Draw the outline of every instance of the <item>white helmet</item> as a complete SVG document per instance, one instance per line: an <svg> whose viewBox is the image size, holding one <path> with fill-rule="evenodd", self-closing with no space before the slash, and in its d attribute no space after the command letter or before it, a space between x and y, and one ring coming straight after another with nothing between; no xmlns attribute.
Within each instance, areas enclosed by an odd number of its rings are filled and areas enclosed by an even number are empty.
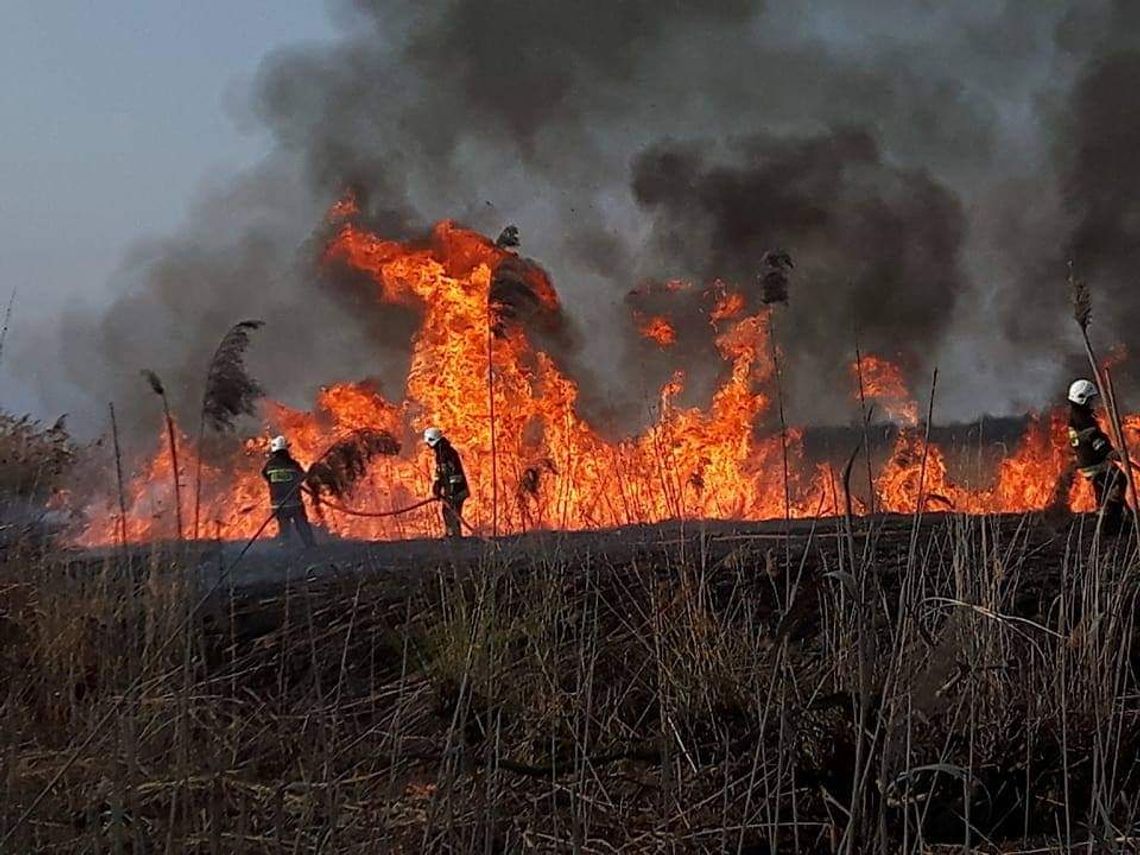
<svg viewBox="0 0 1140 855"><path fill-rule="evenodd" d="M424 431L423 438L425 443L430 447L435 447L444 437L442 430L436 427L430 427Z"/></svg>
<svg viewBox="0 0 1140 855"><path fill-rule="evenodd" d="M284 451L288 448L289 444L285 437L280 435L273 438L270 443L270 452L276 452Z"/></svg>
<svg viewBox="0 0 1140 855"><path fill-rule="evenodd" d="M1069 389L1068 396L1068 400L1073 403L1079 405L1084 406L1092 399L1099 395L1098 389L1091 381L1083 379L1078 379L1072 383Z"/></svg>

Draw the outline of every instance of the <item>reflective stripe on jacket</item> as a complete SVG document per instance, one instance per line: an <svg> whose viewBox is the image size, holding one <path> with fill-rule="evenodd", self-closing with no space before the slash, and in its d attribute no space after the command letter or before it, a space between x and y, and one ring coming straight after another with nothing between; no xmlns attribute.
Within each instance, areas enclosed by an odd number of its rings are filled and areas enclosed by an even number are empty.
<svg viewBox="0 0 1140 855"><path fill-rule="evenodd" d="M276 452L270 456L262 470L262 474L268 484L271 503L274 508L289 508L302 506L301 483L305 475L305 469L286 452Z"/></svg>
<svg viewBox="0 0 1140 855"><path fill-rule="evenodd" d="M1074 451L1080 473L1087 478L1092 478L1106 471L1111 466L1110 457L1113 449L1110 441L1097 424L1081 429L1070 426L1068 432L1070 444Z"/></svg>

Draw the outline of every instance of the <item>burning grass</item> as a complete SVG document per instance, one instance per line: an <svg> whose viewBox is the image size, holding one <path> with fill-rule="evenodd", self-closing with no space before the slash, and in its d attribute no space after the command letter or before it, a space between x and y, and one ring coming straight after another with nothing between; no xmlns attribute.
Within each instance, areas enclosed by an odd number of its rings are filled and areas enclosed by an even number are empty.
<svg viewBox="0 0 1140 855"><path fill-rule="evenodd" d="M72 497L77 542L88 546L146 542L186 532L180 484L193 479L193 524L187 535L239 541L253 534L259 522L248 511L264 502L261 453L267 436L285 434L299 462L311 467L337 439L360 429L387 431L399 449L324 466L322 490L336 497L352 487L358 510L377 511L414 505L430 491L431 453L413 438L429 425L441 425L462 455L472 491L464 519L481 531L516 534L539 529L594 529L674 519L785 519L839 512L832 465L845 448L814 459L803 452L804 428L785 424L772 324L793 287L794 264L788 253L773 249L760 259L756 287L671 281L647 287L634 303L631 321L655 360L674 364L649 407L653 419L634 433L616 438L583 415L576 381L545 346L571 339L553 281L538 264L517 254L518 231L508 227L497 242L450 222L440 223L420 242L390 241L363 226L350 196L332 212L319 264L330 270L346 270L380 302L419 313L405 386L390 398L373 384L345 382L323 387L310 411L296 410L259 395L260 387L244 371L244 352L258 321L241 321L224 337L209 368L197 442L174 424L157 377L147 377L163 401L165 432L143 462L130 453L121 503L109 471L100 490ZM949 449L930 448L931 468L919 479L920 462L927 457L916 403L901 365L869 353L853 362L851 414L875 411L906 427L891 458L868 476L864 498L855 508L912 513L920 505L977 513L1028 512L1057 505L1086 511L1091 501L1087 485L1059 489L1071 457L1062 423L1045 413L1007 454L994 484L957 481L944 461ZM324 521L337 536L381 540L434 535L438 520L431 512L396 520L372 515L328 514ZM704 406L686 405L703 381L684 369L699 350L718 363L716 385ZM228 429L255 411L260 424L238 442L200 448L205 428Z"/></svg>
<svg viewBox="0 0 1140 855"><path fill-rule="evenodd" d="M1095 852L1137 834L1140 806L1135 556L1129 541L1099 543L1084 520L1058 531L1029 518L942 517L925 523L869 521L850 533L832 524L804 527L788 542L771 532L701 527L548 539L421 559L413 572L337 573L332 581L283 583L275 592L217 597L184 634L185 563L160 551L76 565L60 554L10 551L0 569L0 722L6 770L0 832L9 851L86 850L341 851L745 851L913 851L966 843L991 852L1030 844L1057 850L1091 841ZM75 760L24 823L18 820L72 755Z"/></svg>

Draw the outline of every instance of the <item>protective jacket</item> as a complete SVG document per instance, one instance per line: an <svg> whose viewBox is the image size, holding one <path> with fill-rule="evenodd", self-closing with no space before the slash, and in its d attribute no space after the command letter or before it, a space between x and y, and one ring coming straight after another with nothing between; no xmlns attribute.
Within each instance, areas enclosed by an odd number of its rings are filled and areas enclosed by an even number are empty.
<svg viewBox="0 0 1140 855"><path fill-rule="evenodd" d="M469 488L459 454L446 438L441 438L434 447L435 459L435 480L433 484L433 495L453 502L460 502L469 496Z"/></svg>
<svg viewBox="0 0 1140 855"><path fill-rule="evenodd" d="M271 454L262 470L262 474L268 484L271 503L275 509L303 507L301 492L302 483L306 473L303 467L286 451L279 451Z"/></svg>
<svg viewBox="0 0 1140 855"><path fill-rule="evenodd" d="M1073 404L1070 409L1069 427L1068 431L1070 444L1073 448L1079 470L1085 478L1093 478L1107 471L1112 466L1111 457L1113 450L1111 442L1101 429L1091 409Z"/></svg>

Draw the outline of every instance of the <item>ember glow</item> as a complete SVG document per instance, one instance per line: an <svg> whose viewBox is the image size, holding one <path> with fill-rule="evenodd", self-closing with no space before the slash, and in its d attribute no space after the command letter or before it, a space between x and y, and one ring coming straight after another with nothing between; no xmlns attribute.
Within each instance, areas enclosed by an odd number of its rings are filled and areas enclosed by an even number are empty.
<svg viewBox="0 0 1140 855"><path fill-rule="evenodd" d="M646 318L636 313L635 320L638 324L639 331L642 336L654 342L663 348L671 347L676 341L676 331L666 318L659 316Z"/></svg>
<svg viewBox="0 0 1140 855"><path fill-rule="evenodd" d="M414 307L422 316L402 397L390 401L365 384L337 384L323 389L311 411L298 411L272 401L262 401L263 432L225 465L203 465L201 536L244 539L258 531L269 510L261 471L268 435L288 435L294 455L308 467L337 441L362 428L383 429L402 441L400 455L374 458L346 504L376 513L415 504L429 494L433 459L417 435L430 424L442 426L463 457L473 492L464 516L480 533L596 528L683 518L760 520L836 513L843 505L834 466L805 459L799 430L759 432L775 400L774 348L769 338L770 307L751 314L741 294L718 282L707 320L725 372L706 409L678 406L687 378L677 370L659 392L655 421L638 435L612 442L582 418L576 407L578 387L532 339L520 314L520 285L528 312L551 318L560 312L558 295L544 272L476 233L443 221L423 243L407 244L384 239L354 224L356 208L349 196L329 213L334 233L322 261L366 274L378 302ZM910 513L918 507L978 513L1027 511L1048 507L1069 456L1062 418L1034 420L1022 443L997 465L990 484L965 486L953 483L942 449L926 447L913 402L897 366L877 356L865 356L851 369L856 400L872 401L902 425L893 452L874 478L874 509ZM132 542L175 536L171 463L163 437L156 429L156 454L138 470L128 485L126 532ZM326 508L310 507L315 521L337 536L380 540L439 535L438 508L430 507L385 519L347 516ZM78 541L89 545L115 542L119 525L116 498L109 494L83 508L87 524ZM635 318L643 335L664 347L675 341L675 330L665 317ZM191 496L197 456L190 439L179 437L184 503ZM1080 482L1061 500L1077 510L1091 507L1090 491ZM507 290L498 284L509 269L513 286ZM691 287L678 281L667 288L680 294ZM1129 420L1130 435L1140 434L1140 421Z"/></svg>

